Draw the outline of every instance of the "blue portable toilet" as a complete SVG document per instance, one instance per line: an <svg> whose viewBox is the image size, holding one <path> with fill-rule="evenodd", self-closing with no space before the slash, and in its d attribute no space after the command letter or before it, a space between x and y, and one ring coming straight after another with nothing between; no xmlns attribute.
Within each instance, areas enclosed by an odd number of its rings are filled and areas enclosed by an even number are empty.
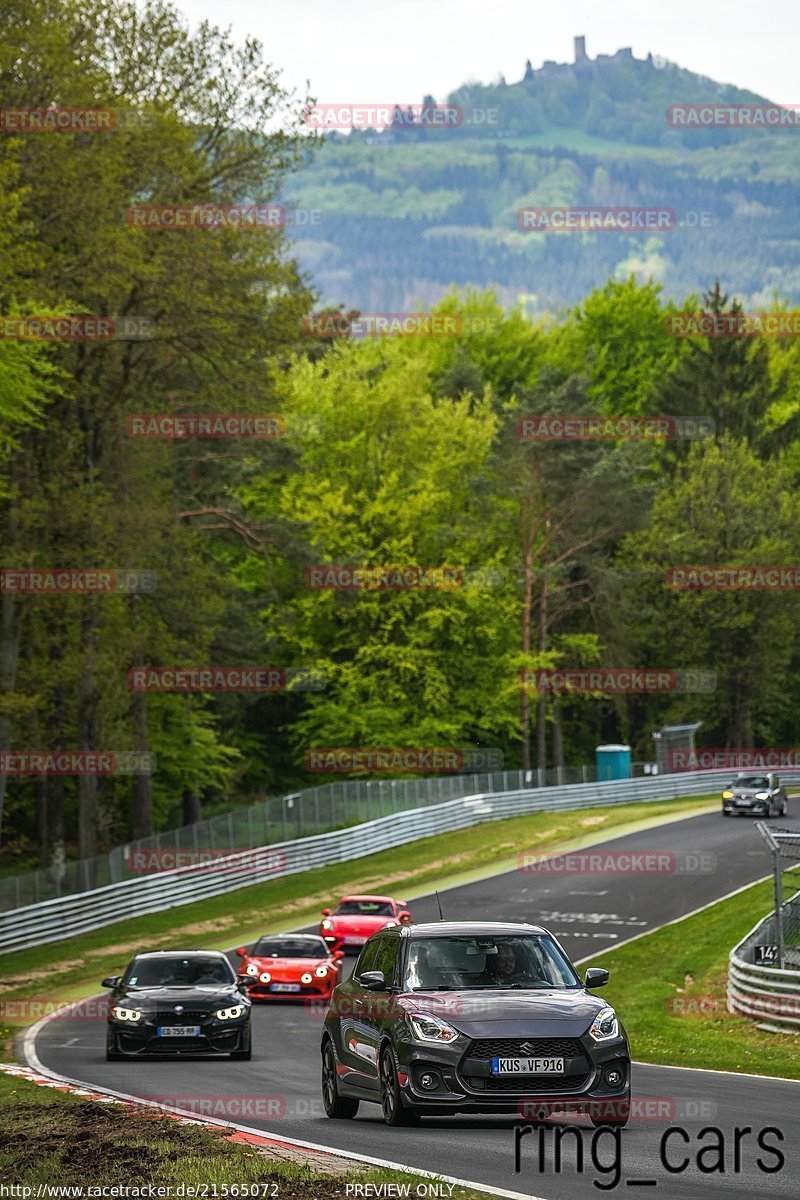
<svg viewBox="0 0 800 1200"><path fill-rule="evenodd" d="M615 744L610 744L596 747L596 757L597 777L598 781L604 781L631 778L631 749L629 745Z"/></svg>

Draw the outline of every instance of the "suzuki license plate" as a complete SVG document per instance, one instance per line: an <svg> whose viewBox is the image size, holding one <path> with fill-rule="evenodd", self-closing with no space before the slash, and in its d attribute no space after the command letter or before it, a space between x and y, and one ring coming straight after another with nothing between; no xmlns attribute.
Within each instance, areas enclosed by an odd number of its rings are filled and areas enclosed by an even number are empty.
<svg viewBox="0 0 800 1200"><path fill-rule="evenodd" d="M564 1057L531 1057L527 1058L505 1057L494 1057L491 1061L491 1070L493 1075L525 1075L563 1073L564 1069Z"/></svg>
<svg viewBox="0 0 800 1200"><path fill-rule="evenodd" d="M296 983L271 983L270 988L271 992L289 993L295 993L300 991L300 984Z"/></svg>

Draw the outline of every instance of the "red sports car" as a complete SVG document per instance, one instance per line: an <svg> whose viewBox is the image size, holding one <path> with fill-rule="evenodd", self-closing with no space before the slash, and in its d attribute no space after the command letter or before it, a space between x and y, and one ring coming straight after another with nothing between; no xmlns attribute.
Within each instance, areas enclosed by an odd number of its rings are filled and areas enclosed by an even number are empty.
<svg viewBox="0 0 800 1200"><path fill-rule="evenodd" d="M327 1000L332 989L339 980L339 961L344 954L331 950L321 937L314 935L267 935L258 940L250 951L240 947L235 952L242 960L238 970L238 979L248 981L248 995L251 1000L306 998L310 997Z"/></svg>
<svg viewBox="0 0 800 1200"><path fill-rule="evenodd" d="M407 924L411 922L411 914L407 911L406 902L389 897L356 895L342 898L334 910L322 909L323 919L320 924L320 933L331 950L359 950L372 934L392 923Z"/></svg>

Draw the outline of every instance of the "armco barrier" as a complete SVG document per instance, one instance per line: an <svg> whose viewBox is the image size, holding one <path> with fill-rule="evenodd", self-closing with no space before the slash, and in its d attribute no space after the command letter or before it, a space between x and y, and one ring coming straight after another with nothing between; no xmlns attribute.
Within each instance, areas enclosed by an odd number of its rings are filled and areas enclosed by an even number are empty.
<svg viewBox="0 0 800 1200"><path fill-rule="evenodd" d="M759 1027L772 1032L800 1034L800 969L779 968L754 964L754 946L761 944L775 944L775 914L769 914L730 952L727 987L727 1005L730 1012L749 1017L759 1022ZM800 947L786 948L787 962L793 959L800 967Z"/></svg>
<svg viewBox="0 0 800 1200"><path fill-rule="evenodd" d="M45 901L0 914L0 955L47 941L57 941L128 918L178 906L274 878L368 855L428 836L525 813L548 810L556 811L713 793L730 780L730 771L671 774L640 779L469 795L439 805L408 809L342 830L281 843L216 860L210 865L195 865L128 880L75 895Z"/></svg>

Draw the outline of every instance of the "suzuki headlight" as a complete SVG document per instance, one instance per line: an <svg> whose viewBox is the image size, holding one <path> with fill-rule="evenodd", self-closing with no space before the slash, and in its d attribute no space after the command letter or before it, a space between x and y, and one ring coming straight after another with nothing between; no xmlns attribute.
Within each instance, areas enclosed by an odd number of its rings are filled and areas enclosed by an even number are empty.
<svg viewBox="0 0 800 1200"><path fill-rule="evenodd" d="M217 1010L214 1015L220 1020L236 1019L242 1016L245 1010L245 1006L241 1005L237 1005L225 1009Z"/></svg>
<svg viewBox="0 0 800 1200"><path fill-rule="evenodd" d="M314 980L310 972L306 972L301 975L301 984L309 984Z"/></svg>
<svg viewBox="0 0 800 1200"><path fill-rule="evenodd" d="M328 971L326 967L323 966L316 968L314 973L317 978L323 978L327 977Z"/></svg>
<svg viewBox="0 0 800 1200"><path fill-rule="evenodd" d="M733 791L729 790L725 790L722 794L722 799L730 799L734 797Z"/></svg>
<svg viewBox="0 0 800 1200"><path fill-rule="evenodd" d="M324 919L321 923L321 928L328 931L333 930L334 926L332 921L328 919Z"/></svg>
<svg viewBox="0 0 800 1200"><path fill-rule="evenodd" d="M769 799L770 793L768 792L759 792L755 794L755 799L761 801L765 801Z"/></svg>
<svg viewBox="0 0 800 1200"><path fill-rule="evenodd" d="M598 1012L589 1030L590 1036L596 1041L600 1042L615 1039L619 1034L619 1025L616 1013L612 1008L606 1007Z"/></svg>
<svg viewBox="0 0 800 1200"><path fill-rule="evenodd" d="M114 1017L121 1021L135 1023L142 1019L142 1010L133 1009L117 1006L112 1009Z"/></svg>
<svg viewBox="0 0 800 1200"><path fill-rule="evenodd" d="M251 976L258 976L258 968L256 964L250 962L246 969L246 973Z"/></svg>
<svg viewBox="0 0 800 1200"><path fill-rule="evenodd" d="M269 984L271 981L271 975L268 971L263 971L260 976L260 982L264 984Z"/></svg>
<svg viewBox="0 0 800 1200"><path fill-rule="evenodd" d="M457 1039L460 1035L458 1031L439 1018L429 1014L421 1013L408 1014L408 1021L415 1039L422 1041L441 1043L449 1043Z"/></svg>

